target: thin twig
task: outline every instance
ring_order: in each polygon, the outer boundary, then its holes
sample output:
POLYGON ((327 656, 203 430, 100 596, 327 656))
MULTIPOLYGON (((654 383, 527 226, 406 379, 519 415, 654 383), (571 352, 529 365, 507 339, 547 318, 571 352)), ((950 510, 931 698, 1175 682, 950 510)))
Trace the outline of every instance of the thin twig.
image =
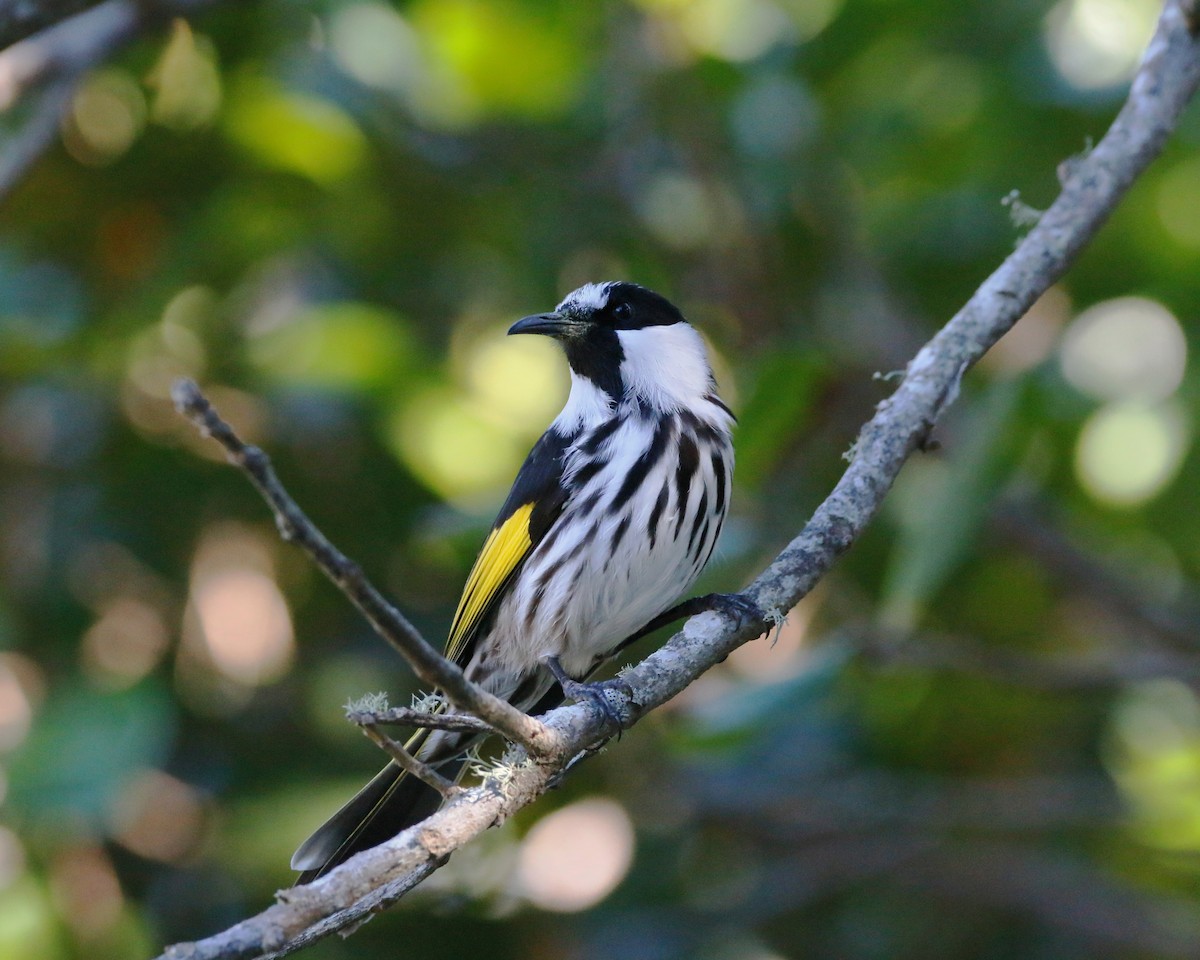
POLYGON ((272 509, 281 538, 302 548, 319 569, 345 594, 379 634, 406 659, 422 682, 441 690, 456 707, 476 715, 513 742, 540 756, 552 753, 559 745, 556 738, 543 724, 469 681, 458 666, 442 656, 422 637, 413 625, 370 583, 359 566, 338 550, 318 529, 283 488, 266 454, 256 446, 245 444, 228 423, 221 418, 193 380, 179 380, 171 390, 176 407, 204 436, 210 436, 223 446, 230 462, 240 468, 272 509))
POLYGON ((357 725, 366 725, 420 727, 450 731, 489 734, 497 732, 490 724, 474 716, 460 713, 437 713, 404 707, 394 707, 377 711, 358 709, 347 709, 346 718, 357 725))
POLYGON ((418 778, 439 792, 444 798, 448 798, 461 789, 455 784, 440 774, 431 766, 420 760, 402 745, 377 729, 372 721, 356 721, 368 739, 383 750, 395 763, 407 772, 418 778))
MULTIPOLYGON (((805 596, 868 526, 910 453, 955 396, 964 373, 1003 335, 1041 294, 1064 273, 1134 181, 1159 152, 1200 82, 1200 53, 1179 0, 1169 0, 1121 112, 1096 148, 1074 165, 1059 197, 1011 254, 909 365, 903 382, 861 431, 848 470, 805 528, 745 592, 768 615, 785 612, 805 596)), ((557 762, 514 766, 502 789, 490 782, 459 793, 433 815, 385 843, 357 855, 312 884, 281 894, 282 902, 224 932, 196 943, 175 945, 163 955, 174 960, 224 960, 286 954, 330 932, 362 921, 400 888, 407 889, 458 848, 538 798, 559 775, 569 757, 603 740, 605 720, 584 705, 553 710, 544 720, 565 744, 557 762)), ((692 619, 658 651, 621 675, 630 690, 632 719, 674 696, 738 646, 761 634, 763 624, 708 612, 692 619)))

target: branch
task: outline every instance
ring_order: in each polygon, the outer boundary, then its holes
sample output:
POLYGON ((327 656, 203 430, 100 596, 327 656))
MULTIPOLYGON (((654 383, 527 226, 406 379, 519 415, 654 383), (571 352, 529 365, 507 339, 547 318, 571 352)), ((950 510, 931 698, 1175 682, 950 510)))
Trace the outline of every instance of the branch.
POLYGON ((434 729, 488 734, 497 732, 491 725, 473 716, 454 713, 434 713, 429 711, 402 707, 393 707, 377 711, 351 707, 346 710, 346 717, 350 722, 361 725, 424 727, 434 729))
MULTIPOLYGON (((61 117, 69 104, 82 76, 141 34, 143 30, 174 17, 190 14, 214 4, 217 0, 109 0, 47 28, 0 51, 0 113, 8 114, 38 91, 42 94, 29 104, 30 114, 16 131, 0 133, 0 199, 1 203, 55 138, 61 117)), ((0 29, 8 23, 7 17, 25 18, 21 22, 36 23, 53 15, 51 5, 0 0, 0 29)), ((54 7, 60 14, 70 7, 54 7)))
POLYGON ((384 640, 401 654, 425 684, 440 689, 455 706, 478 717, 511 740, 527 748, 534 756, 552 754, 559 745, 544 725, 467 679, 462 670, 435 650, 414 627, 367 579, 359 566, 339 551, 318 529, 283 488, 266 454, 258 447, 245 444, 218 414, 193 381, 180 379, 171 390, 176 407, 203 435, 213 437, 226 451, 229 461, 240 468, 272 509, 281 538, 302 548, 317 567, 341 590, 384 640))
POLYGON ((0 0, 0 49, 7 47, 66 18, 90 5, 90 0, 0 0))
MULTIPOLYGON (((23 127, 11 135, 0 135, 0 204, 54 140, 58 132, 60 120, 69 105, 77 85, 75 77, 50 82, 29 105, 29 115, 23 127)), ((0 87, 3 86, 3 63, 0 63, 0 87)))
POLYGON ((416 777, 435 790, 446 800, 460 789, 456 784, 441 775, 436 769, 420 760, 404 746, 378 730, 375 723, 369 719, 358 719, 357 722, 364 735, 387 754, 396 764, 409 774, 416 777))
MULTIPOLYGON (((1169 0, 1121 112, 1096 148, 1072 164, 1059 197, 1001 266, 910 363, 902 383, 859 434, 850 467, 804 529, 750 586, 745 595, 763 610, 779 614, 802 598, 867 527, 910 453, 925 440, 944 409, 955 399, 964 374, 1066 270, 1140 173, 1158 153, 1200 82, 1200 55, 1188 19, 1195 7, 1169 0)), ((603 740, 606 720, 585 704, 552 710, 543 720, 567 748, 554 763, 513 765, 449 800, 441 810, 380 846, 364 851, 310 885, 281 892, 278 903, 229 930, 199 942, 170 947, 163 956, 175 960, 215 960, 284 955, 332 931, 357 923, 399 896, 461 846, 541 796, 569 761, 562 760, 603 740)), ((631 720, 672 697, 741 644, 760 634, 763 625, 712 612, 693 618, 659 650, 621 676, 630 692, 619 695, 629 709, 631 720)))

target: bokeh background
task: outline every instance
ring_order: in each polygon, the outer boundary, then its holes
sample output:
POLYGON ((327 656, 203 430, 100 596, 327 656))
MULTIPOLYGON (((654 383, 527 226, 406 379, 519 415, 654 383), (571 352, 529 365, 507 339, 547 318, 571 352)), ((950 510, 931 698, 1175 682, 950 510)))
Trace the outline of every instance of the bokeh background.
MULTIPOLYGON (((296 551, 281 544, 249 485, 173 414, 167 393, 174 377, 195 376, 244 435, 266 446, 296 498, 433 639, 443 635, 467 569, 520 460, 562 402, 567 376, 553 343, 502 336, 507 325, 588 280, 632 278, 672 297, 709 337, 726 397, 740 416, 734 514, 701 589, 737 589, 782 547, 836 480, 851 441, 908 357, 967 297, 1056 193, 1056 167, 1104 133, 1158 12, 1154 0, 612 0, 259 0, 225 5, 141 42, 89 77, 72 101, 60 141, 6 203, 0 242, 0 958, 130 960, 215 931, 263 907, 291 880, 290 851, 382 762, 341 713, 347 700, 382 689, 401 704, 415 691, 407 670, 296 551)), ((774 637, 744 648, 522 815, 463 853, 399 908, 307 957, 767 959, 784 958, 1174 958, 1200 955, 1200 460, 1195 449, 1200 372, 1186 358, 1200 331, 1200 114, 1196 110, 1077 265, 969 377, 931 452, 911 461, 874 527, 774 637)))

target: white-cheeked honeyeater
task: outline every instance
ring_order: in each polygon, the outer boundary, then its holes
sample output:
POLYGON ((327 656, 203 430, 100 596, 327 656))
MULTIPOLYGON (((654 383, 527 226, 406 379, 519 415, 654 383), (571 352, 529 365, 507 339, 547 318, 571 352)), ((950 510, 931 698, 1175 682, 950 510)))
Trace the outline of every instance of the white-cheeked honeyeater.
MULTIPOLYGON (((675 603, 690 588, 711 556, 729 506, 733 465, 732 414, 719 397, 702 338, 675 306, 656 293, 629 282, 584 285, 565 298, 553 312, 526 317, 510 327, 509 334, 544 334, 559 340, 570 366, 571 386, 566 404, 527 457, 469 575, 450 631, 445 653, 475 682, 526 712, 541 713, 564 700, 597 693, 582 682, 603 662, 631 641, 672 620, 727 599, 716 595, 675 603)), ((300 847, 291 861, 306 883, 359 851, 386 840, 435 810, 441 798, 434 790, 391 763, 300 847)), ((409 748, 453 780, 461 771, 472 733, 421 730, 409 742, 409 748)))

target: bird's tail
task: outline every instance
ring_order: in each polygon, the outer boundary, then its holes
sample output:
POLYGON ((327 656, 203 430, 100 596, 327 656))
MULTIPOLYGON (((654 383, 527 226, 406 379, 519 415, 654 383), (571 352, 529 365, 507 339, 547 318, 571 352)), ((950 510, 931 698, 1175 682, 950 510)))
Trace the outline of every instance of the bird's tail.
MULTIPOLYGON (((290 867, 301 872, 297 884, 311 882, 358 852, 380 844, 433 813, 441 803, 441 794, 417 778, 409 775, 393 762, 389 764, 296 849, 290 867)), ((404 746, 409 752, 436 767, 448 780, 457 781, 466 763, 466 751, 479 737, 475 734, 422 729, 416 731, 404 746)), ((533 715, 544 713, 563 702, 563 693, 556 683, 547 690, 535 672, 513 697, 518 707, 533 715)))
MULTIPOLYGON (((389 764, 304 842, 291 858, 291 867, 302 872, 296 884, 309 883, 355 854, 390 839, 404 829, 432 814, 441 802, 441 794, 417 778, 409 775, 393 762, 389 764)), ((458 754, 439 764, 439 771, 450 780, 456 780, 465 763, 464 744, 454 743, 450 750, 450 744, 438 744, 440 754, 458 754)), ((425 746, 431 731, 420 728, 408 742, 405 747, 414 754, 425 746)))

